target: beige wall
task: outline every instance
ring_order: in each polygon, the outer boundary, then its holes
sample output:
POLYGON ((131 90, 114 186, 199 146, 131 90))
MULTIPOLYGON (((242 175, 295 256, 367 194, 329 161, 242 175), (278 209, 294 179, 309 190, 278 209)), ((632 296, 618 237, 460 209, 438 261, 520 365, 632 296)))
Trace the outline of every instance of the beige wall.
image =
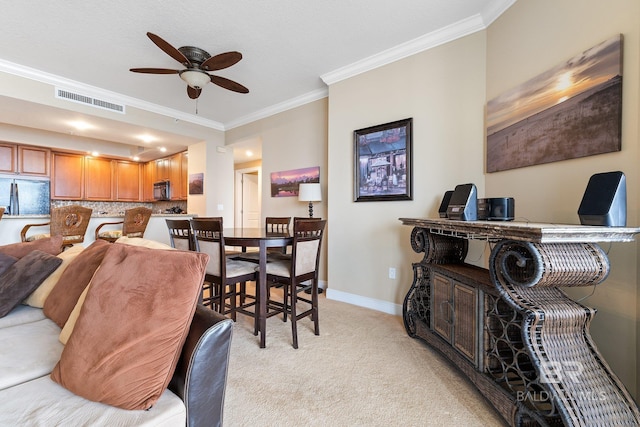
MULTIPOLYGON (((300 202, 294 197, 271 197, 270 188, 270 174, 274 172, 316 166, 320 166, 320 178, 323 194, 323 201, 314 204, 314 217, 327 218, 327 182, 328 178, 327 139, 327 99, 325 98, 230 130, 226 132, 226 146, 257 138, 262 141, 262 183, 261 222, 267 216, 308 216, 308 204, 300 202)), ((326 282, 326 250, 329 236, 325 241, 321 265, 320 280, 326 282)), ((330 234, 331 225, 328 225, 327 233, 330 234)))
MULTIPOLYGON (((486 192, 491 196, 514 196, 516 201, 516 215, 533 221, 567 223, 579 223, 577 210, 589 178, 594 173, 616 170, 622 170, 627 176, 628 215, 626 224, 638 227, 639 141, 638 119, 640 115, 638 94, 640 79, 640 3, 636 0, 613 0, 604 2, 599 0, 519 0, 487 30, 487 100, 492 98, 614 35, 622 33, 624 37, 622 151, 618 152, 495 173, 485 175, 486 192)), ((638 245, 634 243, 620 243, 601 246, 609 253, 612 269, 609 278, 583 303, 597 309, 598 313, 591 325, 591 332, 599 348, 613 369, 633 394, 637 396, 638 348, 638 245)), ((593 288, 568 291, 573 298, 581 298, 591 294, 593 288)))
POLYGON ((443 193, 461 183, 475 182, 481 195, 484 191, 482 158, 483 154, 483 115, 485 99, 485 34, 481 32, 334 84, 329 87, 329 219, 331 223, 328 248, 328 297, 338 299, 392 313, 401 314, 401 304, 413 278, 411 264, 421 258, 411 250, 409 239, 411 228, 402 225, 398 218, 436 216, 443 193), (413 117, 413 201, 354 202, 353 180, 354 160, 353 131, 358 129, 413 117), (397 269, 396 279, 389 279, 389 267, 397 269))

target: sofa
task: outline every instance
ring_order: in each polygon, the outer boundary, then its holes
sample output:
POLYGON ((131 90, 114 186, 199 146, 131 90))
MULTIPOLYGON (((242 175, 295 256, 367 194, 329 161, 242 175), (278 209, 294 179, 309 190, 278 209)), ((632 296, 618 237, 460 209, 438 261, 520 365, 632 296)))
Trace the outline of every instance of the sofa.
POLYGON ((75 246, 62 252, 62 241, 54 237, 38 241, 0 246, 0 416, 0 425, 46 426, 79 425, 104 426, 222 426, 224 401, 233 321, 199 304, 203 277, 208 256, 192 252, 172 250, 167 246, 140 239, 111 243, 97 241, 86 248, 75 246))

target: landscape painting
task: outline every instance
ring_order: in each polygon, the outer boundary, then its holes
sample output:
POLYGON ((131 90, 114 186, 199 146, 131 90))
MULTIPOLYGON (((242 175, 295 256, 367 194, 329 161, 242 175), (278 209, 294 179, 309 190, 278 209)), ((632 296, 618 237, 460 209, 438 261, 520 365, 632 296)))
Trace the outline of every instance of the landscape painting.
POLYGON ((320 183, 320 166, 312 167, 276 172, 271 172, 271 197, 297 197, 300 183, 320 183))
POLYGON ((517 87, 487 102, 487 151, 486 168, 488 173, 617 151, 621 151, 622 81, 622 35, 616 35, 517 87))
POLYGON ((204 173, 198 173, 189 175, 188 190, 189 195, 198 195, 203 194, 204 173))

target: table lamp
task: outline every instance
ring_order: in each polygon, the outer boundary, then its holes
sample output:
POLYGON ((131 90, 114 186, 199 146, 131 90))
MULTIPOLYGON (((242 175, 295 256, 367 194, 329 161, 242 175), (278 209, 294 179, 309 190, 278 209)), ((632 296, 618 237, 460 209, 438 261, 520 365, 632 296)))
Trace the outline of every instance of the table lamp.
POLYGON ((322 201, 321 194, 321 188, 320 183, 300 183, 299 186, 299 201, 309 201, 309 217, 312 218, 313 216, 313 201, 322 201))

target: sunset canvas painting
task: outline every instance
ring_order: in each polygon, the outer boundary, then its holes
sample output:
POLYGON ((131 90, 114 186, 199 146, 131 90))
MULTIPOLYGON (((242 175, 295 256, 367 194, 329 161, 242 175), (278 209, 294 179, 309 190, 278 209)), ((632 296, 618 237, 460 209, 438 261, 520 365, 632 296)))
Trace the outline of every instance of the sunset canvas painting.
POLYGON ((622 35, 617 35, 571 58, 565 62, 500 95, 487 103, 487 151, 486 168, 488 173, 621 150, 622 70, 622 35))

